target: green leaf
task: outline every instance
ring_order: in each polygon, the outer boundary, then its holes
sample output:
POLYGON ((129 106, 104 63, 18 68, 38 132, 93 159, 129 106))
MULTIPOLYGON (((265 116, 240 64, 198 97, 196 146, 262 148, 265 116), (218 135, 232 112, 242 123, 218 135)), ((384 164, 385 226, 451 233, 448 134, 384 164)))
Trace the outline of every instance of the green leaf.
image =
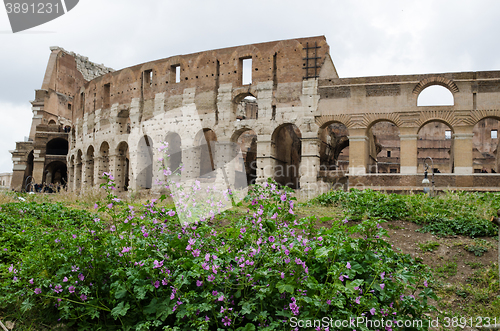
POLYGON ((331 252, 333 251, 333 247, 323 247, 321 248, 316 250, 315 255, 316 253, 316 258, 327 258, 330 253, 331 252))
POLYGON ((238 331, 254 331, 256 330, 254 325, 250 323, 248 323, 244 326, 246 327, 241 327, 236 330, 238 331))
POLYGON ((111 314, 115 320, 119 318, 117 317, 124 316, 125 316, 127 312, 130 307, 129 303, 125 303, 127 304, 125 306, 123 301, 116 306, 116 307, 112 309, 111 314))
POLYGON ((156 314, 157 308, 157 301, 158 301, 155 297, 150 303, 148 306, 144 307, 144 313, 147 314, 156 314))
POLYGON ((124 297, 126 295, 127 291, 126 289, 122 289, 120 290, 115 293, 115 297, 116 299, 120 299, 124 297))
POLYGON ((294 286, 289 284, 285 284, 282 282, 281 282, 276 285, 276 286, 280 293, 286 292, 285 291, 290 293, 293 294, 294 290, 294 286))

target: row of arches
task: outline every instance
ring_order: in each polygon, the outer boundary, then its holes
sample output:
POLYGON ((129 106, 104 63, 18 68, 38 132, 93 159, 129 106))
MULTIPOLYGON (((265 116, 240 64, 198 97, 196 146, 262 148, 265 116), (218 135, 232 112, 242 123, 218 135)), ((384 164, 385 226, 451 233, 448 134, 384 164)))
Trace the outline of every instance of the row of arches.
MULTIPOLYGON (((425 123, 417 131, 417 173, 424 172, 424 162, 427 157, 432 157, 434 164, 433 172, 438 173, 454 173, 455 158, 462 155, 455 156, 453 152, 454 136, 455 131, 452 126, 441 120, 433 120, 425 123)), ((368 128, 366 133, 369 143, 369 159, 367 173, 401 173, 401 150, 400 129, 394 122, 382 120, 375 123, 368 128)), ((499 119, 489 117, 481 120, 474 125, 472 137, 473 151, 473 170, 476 174, 480 172, 496 173, 500 171, 497 154, 498 144, 498 131, 500 127, 499 119)), ((325 124, 319 131, 320 147, 320 160, 321 170, 339 170, 347 174, 349 167, 349 130, 344 124, 337 122, 325 124)))
MULTIPOLYGON (((192 165, 183 170, 192 178, 197 177, 212 180, 220 158, 220 152, 217 148, 217 135, 212 129, 206 128, 195 136, 193 148, 185 148, 185 143, 178 133, 171 132, 166 134, 164 139, 169 145, 169 168, 180 173, 180 166, 188 162, 192 165)), ((96 152, 93 146, 88 146, 86 151, 79 150, 71 159, 70 166, 75 172, 75 188, 79 189, 82 182, 87 186, 99 184, 94 173, 114 170, 119 173, 117 189, 125 190, 129 188, 132 172, 128 144, 122 141, 112 154, 115 158, 113 169, 110 168, 110 145, 104 141, 96 152)), ((303 157, 303 146, 302 134, 299 128, 293 124, 289 123, 277 127, 271 136, 269 160, 272 159, 272 175, 277 182, 295 189, 300 188, 301 164, 303 157)), ((368 173, 401 173, 401 152, 400 127, 388 120, 376 120, 366 130, 369 149, 368 173)), ((453 173, 455 157, 453 154, 454 128, 442 120, 431 120, 421 125, 417 132, 417 147, 418 173, 423 172, 423 161, 428 155, 434 159, 434 172, 453 173)), ((349 172, 350 152, 350 129, 340 122, 330 121, 320 127, 317 134, 319 163, 319 170, 349 172)), ((474 172, 499 172, 499 168, 497 155, 499 120, 495 118, 484 118, 475 125, 473 138, 474 172)), ((255 183, 258 177, 258 173, 259 137, 253 129, 246 127, 235 131, 230 140, 239 145, 241 152, 241 166, 234 168, 237 182, 255 183)), ((145 134, 137 143, 134 181, 136 189, 148 189, 154 186, 154 178, 160 175, 156 166, 155 150, 160 144, 145 134)), ((268 142, 262 141, 263 149, 268 142)))

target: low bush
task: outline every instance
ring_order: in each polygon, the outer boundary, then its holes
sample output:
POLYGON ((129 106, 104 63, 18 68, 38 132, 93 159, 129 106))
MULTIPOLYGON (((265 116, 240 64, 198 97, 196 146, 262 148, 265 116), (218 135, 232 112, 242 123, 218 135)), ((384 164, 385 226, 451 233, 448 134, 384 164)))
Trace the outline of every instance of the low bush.
POLYGON ((338 190, 323 194, 313 199, 311 203, 327 206, 332 205, 341 206, 344 210, 345 217, 351 220, 361 220, 369 218, 379 218, 387 220, 399 220, 410 221, 424 226, 419 231, 432 233, 439 236, 456 235, 466 235, 472 237, 493 236, 498 234, 498 228, 488 220, 497 210, 500 205, 500 195, 496 193, 485 193, 449 192, 441 196, 433 197, 423 194, 411 194, 407 195, 385 194, 368 189, 362 191, 353 189, 348 192, 338 190))
MULTIPOLYGON (((248 212, 224 227, 211 226, 210 219, 180 224, 175 211, 162 208, 153 200, 140 208, 129 206, 112 194, 113 184, 111 175, 107 175, 107 200, 95 204, 100 217, 55 204, 16 203, 4 205, 0 213, 0 225, 3 229, 0 274, 0 309, 7 315, 20 319, 27 316, 49 325, 60 324, 86 330, 289 330, 295 319, 310 321, 327 317, 333 321, 355 319, 362 316, 368 319, 426 319, 432 308, 426 299, 435 297, 427 282, 428 270, 409 256, 398 253, 382 238, 386 233, 375 215, 407 215, 398 207, 367 215, 368 219, 352 226, 347 220, 335 221, 331 229, 317 228, 315 217, 297 218, 294 212, 295 201, 289 190, 281 190, 272 182, 254 188, 248 199, 248 212)), ((196 182, 191 189, 197 190, 196 182)))

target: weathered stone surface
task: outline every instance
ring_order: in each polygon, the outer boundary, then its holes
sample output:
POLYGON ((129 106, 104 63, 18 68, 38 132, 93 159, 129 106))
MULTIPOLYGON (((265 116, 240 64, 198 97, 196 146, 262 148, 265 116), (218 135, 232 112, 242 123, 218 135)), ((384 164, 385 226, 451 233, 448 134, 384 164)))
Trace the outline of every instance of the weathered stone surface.
POLYGON ((489 132, 499 129, 496 119, 500 119, 500 71, 369 77, 338 78, 325 38, 321 36, 233 47, 177 56, 136 65, 116 71, 58 47, 52 47, 42 86, 35 95, 30 141, 17 144, 13 154, 14 171, 11 187, 16 190, 25 189, 28 178, 38 183, 59 180, 71 190, 83 190, 100 183, 99 177, 104 170, 116 174, 118 190, 161 189, 155 181, 163 178, 156 161, 158 157, 157 147, 165 141, 179 149, 173 164, 184 164, 186 179, 210 173, 232 153, 230 142, 239 143, 246 166, 233 170, 230 175, 260 182, 271 176, 284 185, 299 188, 307 195, 333 187, 338 183, 342 186, 419 187, 427 155, 434 159, 434 168, 451 174, 438 176, 439 185, 446 187, 491 187, 497 181, 495 173, 486 177, 473 174, 483 168, 498 170, 497 152, 498 140, 490 137, 489 132), (442 85, 453 94, 454 104, 447 106, 417 106, 419 93, 430 85, 442 85), (48 153, 48 147, 56 138, 69 143, 66 157, 48 153), (251 59, 251 79, 244 83, 244 61, 251 59))

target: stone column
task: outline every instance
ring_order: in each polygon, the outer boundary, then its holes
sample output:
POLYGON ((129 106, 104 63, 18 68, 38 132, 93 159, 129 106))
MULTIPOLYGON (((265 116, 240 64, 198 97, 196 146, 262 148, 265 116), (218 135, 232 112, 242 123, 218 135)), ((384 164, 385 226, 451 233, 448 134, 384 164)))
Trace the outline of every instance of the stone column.
POLYGON ((89 164, 89 159, 88 161, 86 154, 82 160, 81 186, 81 190, 82 192, 86 190, 93 185, 92 184, 89 180, 87 176, 91 173, 90 172, 88 168, 89 164))
POLYGON ((35 159, 33 163, 33 175, 34 183, 42 184, 44 167, 44 158, 39 158, 41 159, 35 159))
POLYGON ((349 129, 349 175, 352 176, 361 175, 365 175, 367 171, 369 152, 368 138, 366 134, 366 128, 356 128, 354 129, 349 129))
POLYGON ((400 128, 400 173, 405 174, 417 174, 418 164, 418 159, 417 155, 418 149, 417 143, 418 139, 418 133, 417 135, 418 128, 400 128))
POLYGON ((301 145, 301 160, 299 172, 301 195, 307 198, 312 198, 314 194, 319 191, 318 181, 317 180, 320 163, 320 142, 316 132, 305 132, 302 134, 301 145))
POLYGON ((272 140, 271 135, 257 135, 257 154, 256 159, 257 167, 256 176, 257 174, 256 182, 261 184, 267 181, 268 178, 274 178, 275 152, 275 148, 274 143, 272 140))
POLYGON ((102 160, 102 156, 95 156, 94 159, 94 174, 93 172, 94 178, 94 186, 95 184, 98 188, 102 182, 101 176, 102 178, 101 164, 102 160))
POLYGON ((77 161, 75 168, 75 189, 74 191, 78 193, 78 191, 79 193, 81 188, 82 174, 82 161, 80 160, 81 161, 77 161))
POLYGON ((121 180, 121 175, 119 178, 119 169, 118 171, 119 165, 119 160, 120 156, 116 154, 110 154, 108 155, 109 161, 109 170, 111 174, 115 179, 114 178, 115 186, 116 190, 119 191, 118 189, 118 185, 120 178, 121 180))
POLYGON ((115 179, 115 183, 116 191, 120 192, 124 190, 125 172, 125 156, 117 154, 115 155, 110 155, 110 168, 113 175, 115 179))
POLYGON ((468 126, 466 127, 455 127, 455 132, 453 135, 453 156, 458 156, 453 158, 454 164, 454 173, 459 174, 473 174, 473 152, 472 154, 473 144, 472 142, 473 138, 473 126, 468 126))
POLYGON ((73 186, 75 172, 75 168, 73 165, 73 163, 71 163, 68 168, 68 180, 66 183, 66 189, 68 192, 72 190, 73 186))

